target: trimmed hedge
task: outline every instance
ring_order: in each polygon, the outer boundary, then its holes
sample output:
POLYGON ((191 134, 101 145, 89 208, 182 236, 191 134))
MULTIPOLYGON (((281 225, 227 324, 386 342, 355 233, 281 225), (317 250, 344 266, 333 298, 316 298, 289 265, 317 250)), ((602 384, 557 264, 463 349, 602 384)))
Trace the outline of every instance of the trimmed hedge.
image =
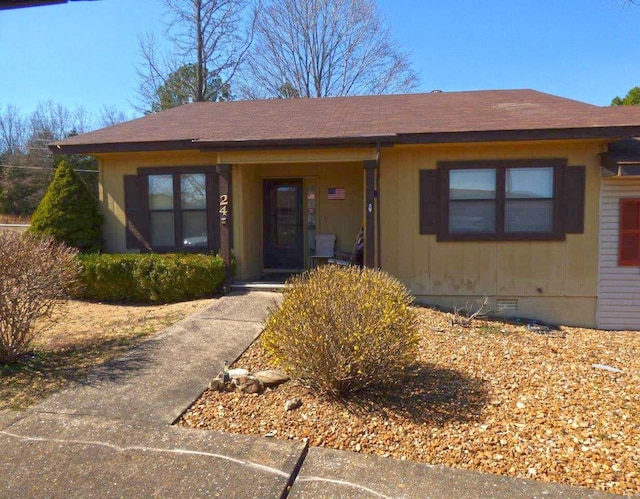
POLYGON ((165 303, 189 300, 212 296, 222 285, 225 279, 225 265, 223 259, 218 256, 195 254, 86 254, 77 256, 82 267, 80 289, 76 298, 108 302, 150 303, 165 303))

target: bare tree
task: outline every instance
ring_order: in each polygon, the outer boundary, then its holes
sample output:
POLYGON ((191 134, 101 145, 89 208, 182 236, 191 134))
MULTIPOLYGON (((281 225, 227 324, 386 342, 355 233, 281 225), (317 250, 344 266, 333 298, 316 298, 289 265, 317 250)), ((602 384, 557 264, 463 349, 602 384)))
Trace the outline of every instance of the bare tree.
POLYGON ((126 114, 114 106, 103 105, 98 114, 98 119, 97 123, 99 127, 107 127, 115 125, 122 122, 127 121, 128 118, 126 114))
POLYGON ((161 105, 160 93, 172 74, 190 75, 189 78, 172 78, 181 85, 176 91, 185 94, 190 101, 205 101, 223 94, 228 88, 252 41, 253 23, 257 9, 253 9, 253 15, 248 11, 253 0, 163 0, 167 9, 166 37, 174 48, 174 52, 162 54, 153 35, 144 35, 138 39, 141 62, 137 68, 139 83, 138 93, 141 103, 136 109, 145 112, 155 111, 175 102, 171 99, 165 99, 166 104, 161 105))
POLYGON ((28 134, 28 126, 27 122, 22 116, 16 105, 7 105, 4 107, 0 105, 0 155, 10 156, 24 149, 28 134))
POLYGON ((47 135, 51 137, 44 137, 50 140, 56 140, 64 138, 74 129, 73 114, 69 109, 62 104, 49 100, 39 102, 35 111, 30 115, 31 136, 47 135))
POLYGON ((247 60, 247 80, 242 90, 245 97, 320 97, 405 92, 417 88, 418 77, 411 67, 408 54, 402 51, 384 23, 374 0, 272 0, 261 11, 256 23, 255 41, 247 60))
MULTIPOLYGON (((0 188, 2 195, 0 202, 0 211, 13 214, 28 215, 35 210, 46 190, 56 166, 63 156, 51 154, 47 146, 50 142, 64 138, 70 135, 87 131, 93 128, 93 117, 85 108, 78 106, 72 111, 63 105, 50 100, 39 102, 34 112, 27 116, 21 116, 16 107, 9 105, 4 108, 0 107, 0 188)), ((79 156, 66 156, 67 161, 75 168, 82 170, 97 170, 95 159, 79 156)), ((89 179, 87 183, 93 191, 97 190, 97 174, 82 172, 83 180, 89 179)))

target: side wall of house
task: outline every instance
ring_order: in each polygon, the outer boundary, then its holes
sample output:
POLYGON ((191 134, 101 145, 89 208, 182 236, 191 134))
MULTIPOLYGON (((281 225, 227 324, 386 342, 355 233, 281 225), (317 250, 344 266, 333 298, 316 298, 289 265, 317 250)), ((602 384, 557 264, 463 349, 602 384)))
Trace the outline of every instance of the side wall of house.
POLYGON ((596 326, 597 269, 598 265, 598 221, 600 178, 598 153, 602 151, 603 144, 595 142, 569 143, 553 142, 549 143, 463 145, 453 146, 406 146, 383 150, 381 158, 381 193, 382 267, 402 280, 420 302, 447 307, 461 307, 484 296, 490 297, 495 308, 497 300, 509 300, 511 304, 517 303, 517 310, 503 310, 504 315, 512 315, 571 325, 596 326), (510 159, 539 159, 543 158, 567 158, 568 164, 587 166, 584 234, 567 234, 565 241, 526 241, 438 242, 435 235, 419 235, 419 170, 436 169, 438 161, 510 159))
POLYGON ((640 179, 610 177, 602 180, 602 194, 598 291, 598 327, 605 329, 630 329, 637 330, 640 326, 640 269, 636 266, 619 266, 618 257, 620 234, 620 200, 627 198, 640 198, 640 179))

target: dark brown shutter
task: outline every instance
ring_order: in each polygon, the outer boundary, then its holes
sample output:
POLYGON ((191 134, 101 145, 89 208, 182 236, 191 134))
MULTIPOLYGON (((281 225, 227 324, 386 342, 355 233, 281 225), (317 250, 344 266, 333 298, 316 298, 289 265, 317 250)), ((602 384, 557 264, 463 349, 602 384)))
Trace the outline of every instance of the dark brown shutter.
POLYGON ((584 233, 584 210, 585 198, 586 170, 584 166, 569 166, 564 168, 563 197, 563 224, 565 233, 584 233))
POLYGON ((438 170, 420 170, 419 188, 420 190, 419 196, 420 202, 420 234, 437 234, 438 208, 438 191, 439 187, 438 178, 438 170))
POLYGON ((126 245, 127 249, 151 250, 150 246, 148 242, 149 236, 149 226, 147 201, 148 197, 148 180, 146 175, 124 175, 125 203, 126 229, 126 245))

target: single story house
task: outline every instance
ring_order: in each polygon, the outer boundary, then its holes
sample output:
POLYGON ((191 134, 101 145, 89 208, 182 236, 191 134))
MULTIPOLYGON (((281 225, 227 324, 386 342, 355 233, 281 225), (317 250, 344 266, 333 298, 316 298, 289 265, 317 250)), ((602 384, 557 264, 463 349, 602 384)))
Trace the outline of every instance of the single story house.
POLYGON ((387 271, 403 281, 419 301, 448 307, 460 306, 486 295, 503 313, 555 323, 612 329, 640 329, 640 140, 640 107, 599 107, 531 90, 499 90, 423 94, 205 103, 193 103, 50 144, 54 152, 90 154, 98 159, 100 204, 105 217, 103 232, 108 252, 147 251, 219 251, 228 262, 233 254, 237 264, 237 279, 247 280, 271 271, 298 271, 311 266, 316 235, 336 235, 336 249, 350 253, 360 229, 364 226, 364 263, 387 271))

